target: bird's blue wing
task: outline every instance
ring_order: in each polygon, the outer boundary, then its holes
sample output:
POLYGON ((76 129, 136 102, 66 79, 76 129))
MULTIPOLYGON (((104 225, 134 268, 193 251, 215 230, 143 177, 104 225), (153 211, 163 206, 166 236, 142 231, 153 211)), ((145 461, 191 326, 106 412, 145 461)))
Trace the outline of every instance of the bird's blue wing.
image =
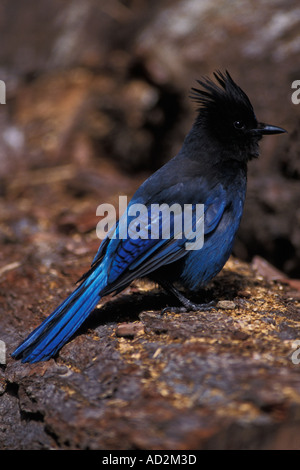
MULTIPOLYGON (((208 199, 204 205, 204 211, 194 218, 191 228, 191 233, 180 233, 180 228, 182 225, 176 223, 179 219, 183 217, 182 213, 175 215, 172 221, 172 232, 168 238, 151 238, 150 233, 151 227, 158 226, 161 232, 161 222, 164 215, 163 210, 160 218, 150 219, 150 214, 149 210, 139 218, 139 237, 135 238, 131 237, 137 233, 130 233, 130 223, 128 223, 128 238, 119 240, 117 237, 108 241, 104 240, 105 246, 102 251, 99 249, 98 256, 103 256, 105 250, 105 256, 111 259, 108 268, 107 285, 100 294, 105 295, 113 291, 122 289, 136 278, 145 276, 164 265, 169 264, 187 255, 186 243, 190 241, 195 230, 195 226, 201 224, 201 220, 204 221, 204 236, 209 234, 217 227, 226 206, 225 190, 221 186, 214 192, 214 196, 208 199)), ((97 257, 94 262, 97 264, 97 257)), ((118 224, 116 229, 118 232, 118 224)))
POLYGON ((226 192, 222 186, 223 185, 219 185, 213 193, 213 195, 208 198, 205 205, 205 215, 204 230, 205 236, 212 232, 216 228, 220 221, 225 209, 227 203, 226 192))

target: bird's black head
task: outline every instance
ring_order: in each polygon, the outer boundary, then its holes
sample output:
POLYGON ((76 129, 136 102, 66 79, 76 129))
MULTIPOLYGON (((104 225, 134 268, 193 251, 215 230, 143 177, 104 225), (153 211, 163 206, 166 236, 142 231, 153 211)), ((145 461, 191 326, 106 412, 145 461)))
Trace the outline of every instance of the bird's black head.
POLYGON ((264 124, 257 121, 253 108, 249 99, 243 91, 233 80, 228 72, 223 73, 219 71, 213 74, 220 86, 208 78, 197 81, 202 87, 202 89, 192 88, 191 98, 200 104, 195 125, 205 129, 213 139, 221 144, 225 152, 233 158, 237 160, 248 160, 259 155, 258 141, 266 134, 273 134, 287 132, 281 128, 264 124))

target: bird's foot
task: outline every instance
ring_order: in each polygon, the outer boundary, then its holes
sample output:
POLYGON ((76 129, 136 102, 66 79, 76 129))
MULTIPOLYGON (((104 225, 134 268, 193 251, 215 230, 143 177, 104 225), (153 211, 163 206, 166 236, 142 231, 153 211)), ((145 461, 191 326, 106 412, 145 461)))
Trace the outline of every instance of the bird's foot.
POLYGON ((167 307, 161 312, 164 313, 171 311, 177 313, 181 313, 191 311, 206 311, 210 310, 216 306, 216 301, 211 301, 207 303, 203 303, 199 304, 194 303, 187 298, 177 289, 172 285, 168 283, 164 283, 163 287, 177 297, 177 298, 181 303, 183 307, 167 307))
POLYGON ((200 311, 208 311, 212 309, 216 306, 216 302, 214 301, 213 301, 206 303, 197 304, 192 302, 187 299, 184 300, 187 300, 183 306, 179 307, 167 307, 162 310, 162 313, 166 313, 170 312, 177 313, 185 313, 191 311, 195 312, 200 311))

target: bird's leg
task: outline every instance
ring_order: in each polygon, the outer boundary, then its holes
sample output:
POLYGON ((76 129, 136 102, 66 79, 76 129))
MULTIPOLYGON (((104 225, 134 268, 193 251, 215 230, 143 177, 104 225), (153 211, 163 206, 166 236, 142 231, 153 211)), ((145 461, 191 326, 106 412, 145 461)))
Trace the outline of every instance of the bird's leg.
MULTIPOLYGON (((215 301, 213 301, 206 303, 202 304, 198 304, 194 303, 187 298, 177 289, 171 284, 166 281, 163 281, 158 283, 167 291, 171 293, 177 297, 184 307, 178 308, 172 308, 172 311, 184 312, 185 311, 207 311, 211 309, 215 306, 215 301)), ((170 310, 170 307, 168 307, 163 310, 163 312, 170 310)))

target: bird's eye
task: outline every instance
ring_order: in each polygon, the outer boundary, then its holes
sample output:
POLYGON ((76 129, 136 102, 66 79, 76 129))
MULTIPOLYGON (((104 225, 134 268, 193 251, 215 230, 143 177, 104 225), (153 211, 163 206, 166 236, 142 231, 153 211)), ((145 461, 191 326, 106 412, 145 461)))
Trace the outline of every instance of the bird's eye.
POLYGON ((243 121, 240 121, 238 120, 234 122, 234 126, 235 128, 240 130, 245 128, 246 127, 243 121))

